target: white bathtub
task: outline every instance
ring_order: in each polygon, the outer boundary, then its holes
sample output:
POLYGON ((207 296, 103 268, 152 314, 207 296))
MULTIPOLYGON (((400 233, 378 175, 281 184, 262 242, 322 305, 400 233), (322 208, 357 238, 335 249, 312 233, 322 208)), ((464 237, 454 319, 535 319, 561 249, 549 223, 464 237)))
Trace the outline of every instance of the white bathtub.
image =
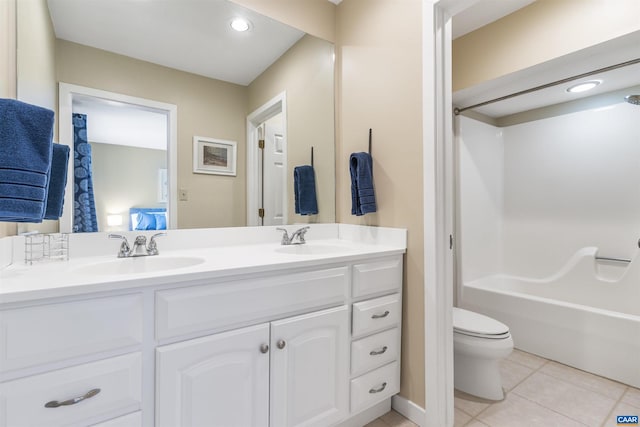
POLYGON ((640 257, 637 253, 630 264, 601 261, 596 261, 597 247, 580 248, 558 273, 543 279, 535 279, 502 275, 489 276, 463 284, 460 306, 494 317, 510 327, 516 348, 640 388, 640 257))

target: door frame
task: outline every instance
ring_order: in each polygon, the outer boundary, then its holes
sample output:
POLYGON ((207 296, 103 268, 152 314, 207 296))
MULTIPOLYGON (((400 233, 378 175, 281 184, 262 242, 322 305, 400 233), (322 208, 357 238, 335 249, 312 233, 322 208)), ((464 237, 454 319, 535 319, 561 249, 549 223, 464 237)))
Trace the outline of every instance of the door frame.
POLYGON ((261 203, 262 179, 260 157, 260 150, 258 146, 258 128, 263 122, 280 113, 282 114, 283 126, 284 152, 284 182, 283 213, 284 223, 286 224, 288 220, 288 194, 286 190, 288 189, 288 176, 287 171, 288 159, 287 116, 286 91, 283 91, 252 112, 247 117, 247 133, 246 131, 247 151, 247 226, 259 226, 261 223, 258 211, 261 203))
POLYGON ((423 131, 424 203, 424 263, 425 379, 425 410, 423 426, 430 427, 454 426, 453 334, 452 316, 454 284, 454 256, 456 244, 455 227, 455 173, 452 92, 452 16, 483 0, 423 0, 423 38, 422 42, 423 72, 423 131), (453 250, 448 236, 452 236, 453 250))
MULTIPOLYGON (((59 87, 59 142, 70 147, 73 154, 73 99, 76 94, 126 103, 162 111, 167 115, 167 171, 169 178, 169 198, 167 202, 168 229, 177 229, 178 220, 177 213, 177 177, 178 173, 177 162, 177 105, 127 95, 113 92, 60 82, 59 87)), ((59 223, 59 232, 68 233, 73 231, 74 181, 74 170, 73 155, 71 153, 71 161, 69 161, 64 199, 63 213, 59 223)))

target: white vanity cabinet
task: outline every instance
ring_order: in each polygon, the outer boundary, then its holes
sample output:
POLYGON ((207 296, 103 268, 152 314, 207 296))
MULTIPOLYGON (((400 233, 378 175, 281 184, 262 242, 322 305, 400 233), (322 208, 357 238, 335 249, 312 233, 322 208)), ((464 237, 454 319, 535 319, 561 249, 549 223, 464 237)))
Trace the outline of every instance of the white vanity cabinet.
POLYGON ((268 323, 249 327, 160 347, 156 351, 156 426, 161 427, 188 426, 269 427, 269 364, 270 336, 268 323))
POLYGON ((270 426, 290 427, 301 426, 331 426, 346 418, 349 412, 348 402, 349 344, 349 311, 347 305, 336 308, 321 311, 273 322, 271 328, 271 419, 270 426))
POLYGON ((161 427, 181 426, 186 427, 209 426, 213 427, 324 426, 333 425, 348 415, 348 307, 342 307, 321 311, 159 347, 157 351, 156 378, 156 426, 161 427))
POLYGON ((186 281, 163 278, 161 284, 148 280, 138 287, 134 279, 125 285, 92 293, 0 303, 0 427, 46 426, 211 427, 292 427, 296 426, 343 427, 365 424, 390 409, 390 397, 399 391, 401 317, 402 253, 321 261, 209 276, 203 274, 186 281), (44 406, 53 400, 63 404, 56 407, 44 406))
POLYGON ((140 411, 142 402, 142 318, 143 306, 141 294, 131 294, 24 306, 0 310, 0 427, 88 425, 140 411))

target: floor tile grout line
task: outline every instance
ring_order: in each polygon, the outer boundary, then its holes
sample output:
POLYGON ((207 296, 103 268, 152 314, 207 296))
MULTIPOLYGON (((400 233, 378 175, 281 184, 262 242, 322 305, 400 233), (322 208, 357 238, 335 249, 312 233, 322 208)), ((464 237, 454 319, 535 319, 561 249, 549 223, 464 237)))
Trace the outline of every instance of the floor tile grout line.
MULTIPOLYGON (((513 391, 515 388, 537 372, 550 361, 545 358, 545 362, 536 369, 529 367, 528 368, 533 370, 527 375, 523 378, 517 383, 508 391, 505 390, 505 396, 503 400, 489 404, 490 405, 483 409, 474 416, 472 417, 476 418, 494 405, 502 402, 507 399, 507 394, 513 391)), ((513 362, 516 363, 518 362, 513 362)), ((482 420, 477 420, 480 421, 482 420)))
MULTIPOLYGON (((544 372, 539 373, 546 376, 573 386, 581 389, 582 390, 597 394, 601 396, 611 400, 616 400, 612 398, 583 387, 581 387, 571 382, 561 378, 559 378, 544 372)), ((539 404, 541 406, 547 409, 557 413, 566 417, 582 424, 585 425, 585 424, 578 420, 568 415, 560 413, 552 408, 549 408, 543 405, 539 404)), ((515 392, 515 394, 532 402, 537 403, 523 395, 518 394, 520 393, 515 392)), ((607 418, 605 417, 603 421, 598 425, 600 426, 606 422, 607 418)), ((618 403, 616 401, 611 410, 614 410, 618 403)), ((623 394, 619 399, 623 399, 624 393, 623 394)))
POLYGON ((607 421, 613 414, 616 409, 617 406, 621 403, 623 398, 626 394, 629 389, 628 385, 622 394, 619 398, 615 403, 611 410, 600 426, 605 427, 607 421))
POLYGON ((535 401, 530 399, 527 397, 516 392, 514 392, 514 394, 521 398, 522 398, 538 406, 547 410, 555 413, 563 417, 571 420, 576 422, 581 425, 586 427, 590 427, 589 425, 582 422, 566 414, 564 414, 552 408, 549 408, 535 401))
MULTIPOLYGON (((613 383, 621 385, 625 388, 621 396, 622 397, 626 392, 629 386, 625 384, 602 376, 586 371, 567 365, 557 361, 549 360, 549 362, 553 362, 569 368, 574 369, 582 373, 595 376, 595 377, 604 379, 613 383)), ((544 372, 542 373, 557 379, 560 379, 583 389, 591 391, 599 394, 610 399, 614 399, 614 398, 599 391, 595 389, 585 387, 582 385, 569 379, 559 377, 550 373, 544 372)))

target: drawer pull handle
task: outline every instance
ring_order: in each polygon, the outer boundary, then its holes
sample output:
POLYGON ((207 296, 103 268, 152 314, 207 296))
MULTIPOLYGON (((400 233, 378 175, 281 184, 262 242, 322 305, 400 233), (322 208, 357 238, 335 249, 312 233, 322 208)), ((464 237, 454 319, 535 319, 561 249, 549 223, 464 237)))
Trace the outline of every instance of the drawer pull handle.
POLYGON ((387 386, 387 382, 385 382, 378 388, 373 388, 369 390, 369 393, 372 394, 378 393, 383 391, 386 387, 387 386))
POLYGON ((388 347, 386 346, 385 346, 380 350, 372 350, 370 353, 371 356, 374 356, 383 354, 387 351, 388 347))
POLYGON ((66 400, 59 402, 61 401, 54 400, 47 403, 44 406, 48 408, 56 408, 60 406, 66 406, 73 405, 79 403, 96 395, 102 391, 98 388, 89 391, 85 394, 81 396, 66 400))
POLYGON ((377 319, 386 317, 391 313, 387 310, 382 314, 375 314, 370 317, 373 319, 377 319))
POLYGON ((260 352, 264 354, 268 352, 269 350, 269 346, 266 344, 262 344, 260 347, 260 352))
POLYGON ((286 347, 286 343, 283 339, 277 341, 277 347, 280 349, 284 349, 285 345, 286 347))

